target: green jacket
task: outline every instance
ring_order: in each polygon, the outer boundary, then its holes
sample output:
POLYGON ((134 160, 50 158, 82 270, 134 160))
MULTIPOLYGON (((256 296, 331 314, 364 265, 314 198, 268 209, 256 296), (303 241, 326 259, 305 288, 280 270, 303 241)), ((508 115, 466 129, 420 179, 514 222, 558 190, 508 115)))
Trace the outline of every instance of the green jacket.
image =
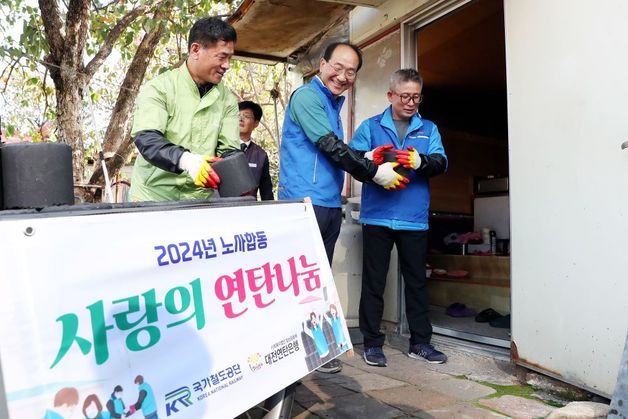
MULTIPOLYGON (((236 97, 220 82, 201 98, 197 87, 184 63, 181 67, 163 73, 147 83, 141 90, 137 98, 131 137, 144 130, 157 130, 164 134, 167 140, 197 154, 213 156, 220 155, 228 149, 239 149, 239 112, 236 97)), ((186 173, 177 174, 160 169, 145 160, 142 156, 138 156, 135 163, 129 194, 132 201, 165 201, 191 199, 209 199, 214 190, 197 187, 186 173)))

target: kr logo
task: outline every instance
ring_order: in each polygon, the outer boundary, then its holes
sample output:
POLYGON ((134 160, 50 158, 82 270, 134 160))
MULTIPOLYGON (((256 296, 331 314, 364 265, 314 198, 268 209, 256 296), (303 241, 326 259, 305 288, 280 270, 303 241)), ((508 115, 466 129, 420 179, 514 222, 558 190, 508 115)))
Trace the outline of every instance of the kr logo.
POLYGON ((173 413, 178 413, 180 408, 188 407, 193 404, 191 400, 191 392, 188 387, 184 386, 165 395, 166 403, 166 412, 168 417, 173 413), (177 403, 179 404, 177 407, 177 403))

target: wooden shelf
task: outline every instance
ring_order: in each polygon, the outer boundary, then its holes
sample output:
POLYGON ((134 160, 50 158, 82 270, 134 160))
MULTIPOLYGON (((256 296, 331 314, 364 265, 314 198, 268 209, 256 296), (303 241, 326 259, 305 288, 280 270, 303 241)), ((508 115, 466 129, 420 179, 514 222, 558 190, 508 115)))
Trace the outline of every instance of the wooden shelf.
POLYGON ((499 312, 510 312, 510 257, 506 256, 447 255, 428 255, 427 260, 433 269, 440 268, 448 271, 461 270, 469 272, 470 276, 465 278, 453 278, 437 276, 432 272, 432 276, 428 281, 428 286, 431 303, 445 308, 454 302, 459 302, 481 310, 488 307, 492 307, 499 312))
POLYGON ((427 280, 433 281, 446 282, 467 284, 472 285, 480 285, 497 287, 506 288, 510 288, 510 280, 507 278, 495 278, 473 277, 459 278, 437 277, 431 277, 427 280))
POLYGON ((464 255, 427 255, 427 262, 431 265, 433 269, 444 269, 448 271, 461 270, 468 271, 471 277, 463 278, 456 278, 438 277, 438 280, 465 283, 476 283, 486 285, 508 287, 510 286, 510 256, 486 256, 464 255))

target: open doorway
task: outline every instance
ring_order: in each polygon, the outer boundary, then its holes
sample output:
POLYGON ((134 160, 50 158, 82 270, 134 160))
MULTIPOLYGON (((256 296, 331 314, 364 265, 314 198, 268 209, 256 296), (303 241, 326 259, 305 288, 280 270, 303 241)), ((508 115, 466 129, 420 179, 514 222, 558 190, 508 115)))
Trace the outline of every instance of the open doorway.
POLYGON ((449 160, 448 172, 431 180, 430 235, 428 262, 431 275, 428 285, 431 304, 431 318, 435 332, 504 347, 510 347, 510 279, 508 175, 508 150, 506 77, 503 2, 499 0, 475 0, 448 15, 415 31, 418 67, 424 78, 424 99, 420 111, 423 117, 435 121, 438 125, 449 160), (493 322, 483 321, 497 316, 503 316, 493 322))

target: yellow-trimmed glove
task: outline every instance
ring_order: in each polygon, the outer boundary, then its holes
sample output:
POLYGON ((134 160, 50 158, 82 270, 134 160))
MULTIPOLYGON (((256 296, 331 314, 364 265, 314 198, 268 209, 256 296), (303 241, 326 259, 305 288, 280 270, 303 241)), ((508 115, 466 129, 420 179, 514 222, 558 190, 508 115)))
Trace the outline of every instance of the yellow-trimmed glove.
POLYGON ((421 158, 419 153, 410 145, 407 150, 396 150, 396 156, 397 162, 405 168, 410 169, 417 170, 421 165, 421 158))
POLYGON ((388 162, 379 166, 377 171, 373 179, 374 182, 388 190, 393 190, 404 189, 409 181, 409 179, 396 172, 394 168, 400 165, 397 163, 392 163, 388 162))
POLYGON ((375 164, 380 165, 384 162, 384 158, 383 153, 387 151, 391 151, 393 147, 392 143, 387 145, 381 146, 380 146, 371 151, 365 153, 365 157, 370 160, 372 160, 375 164))
POLYGON ((212 168, 210 163, 218 160, 218 158, 200 155, 188 152, 184 152, 179 161, 178 167, 187 173, 192 179, 197 186, 207 188, 217 189, 220 183, 220 178, 216 172, 212 168))

